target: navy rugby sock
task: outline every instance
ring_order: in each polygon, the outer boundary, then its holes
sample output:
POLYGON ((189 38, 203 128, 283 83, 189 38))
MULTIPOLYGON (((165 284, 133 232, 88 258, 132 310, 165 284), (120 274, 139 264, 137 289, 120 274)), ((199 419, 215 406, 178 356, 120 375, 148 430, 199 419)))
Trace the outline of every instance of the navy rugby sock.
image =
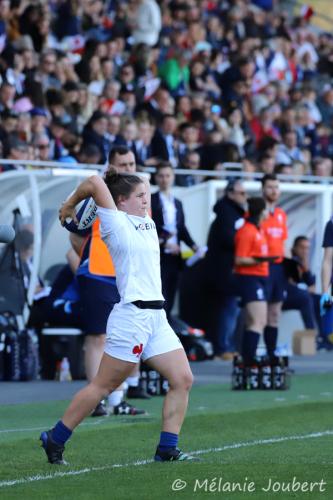
POLYGON ((64 445, 69 438, 71 437, 72 433, 72 432, 69 428, 65 426, 61 420, 55 425, 55 426, 52 430, 52 440, 59 444, 64 445))
POLYGON ((268 356, 272 357, 274 354, 277 345, 278 329, 277 327, 267 326, 266 326, 264 330, 264 339, 266 346, 268 356))
POLYGON ((243 335, 242 344, 242 354, 244 362, 246 363, 253 362, 251 361, 255 358, 258 342, 259 342, 260 334, 254 331, 248 330, 246 330, 243 335))
POLYGON ((164 450, 172 448, 176 448, 178 443, 178 435, 173 433, 165 432, 162 431, 160 435, 160 442, 158 446, 159 449, 164 450))

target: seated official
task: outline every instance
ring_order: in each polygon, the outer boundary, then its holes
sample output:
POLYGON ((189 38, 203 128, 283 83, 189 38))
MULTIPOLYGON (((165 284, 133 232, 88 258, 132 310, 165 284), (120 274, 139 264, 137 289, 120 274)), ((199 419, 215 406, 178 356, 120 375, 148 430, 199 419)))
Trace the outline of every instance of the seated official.
POLYGON ((315 283, 316 279, 314 274, 310 270, 309 258, 310 250, 310 241, 306 236, 300 235, 295 238, 291 251, 292 259, 284 259, 284 266, 288 282, 287 285, 287 297, 283 304, 283 311, 292 310, 299 310, 303 321, 305 329, 318 329, 318 336, 321 337, 322 325, 322 321, 320 315, 320 295, 315 293, 315 283))

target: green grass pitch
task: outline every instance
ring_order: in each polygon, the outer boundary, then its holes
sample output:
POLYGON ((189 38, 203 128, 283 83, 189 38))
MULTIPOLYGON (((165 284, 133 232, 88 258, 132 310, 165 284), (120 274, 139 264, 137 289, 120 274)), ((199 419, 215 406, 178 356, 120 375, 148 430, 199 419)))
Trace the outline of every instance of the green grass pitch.
POLYGON ((333 374, 294 376, 290 391, 274 391, 232 392, 228 385, 197 386, 192 389, 189 409, 180 439, 180 446, 184 451, 195 452, 200 460, 196 462, 152 463, 152 457, 159 435, 162 398, 154 398, 140 403, 150 414, 140 417, 108 417, 96 419, 89 418, 79 427, 66 447, 67 466, 50 466, 38 440, 40 431, 47 429, 60 418, 68 402, 1 406, 0 411, 0 499, 94 499, 161 499, 168 498, 191 499, 220 498, 230 500, 269 499, 333 499, 333 374))

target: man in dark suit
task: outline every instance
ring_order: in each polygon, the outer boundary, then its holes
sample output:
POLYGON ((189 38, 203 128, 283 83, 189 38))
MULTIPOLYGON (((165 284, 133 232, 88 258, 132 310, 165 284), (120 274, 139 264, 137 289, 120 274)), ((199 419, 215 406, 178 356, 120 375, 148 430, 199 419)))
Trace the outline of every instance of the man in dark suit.
POLYGON ((174 168, 178 166, 178 147, 177 142, 175 138, 175 134, 177 126, 177 121, 173 114, 165 114, 162 119, 161 126, 157 128, 151 142, 151 152, 152 156, 161 160, 166 161, 171 163, 174 168))
POLYGON ((164 162, 158 165, 155 178, 159 191, 152 195, 151 200, 152 217, 156 225, 157 231, 159 237, 161 254, 161 268, 162 290, 166 303, 165 307, 167 315, 169 316, 173 306, 183 262, 181 256, 180 243, 183 242, 195 252, 198 248, 191 237, 186 227, 184 213, 182 203, 172 195, 171 188, 174 182, 174 171, 170 163, 164 162))

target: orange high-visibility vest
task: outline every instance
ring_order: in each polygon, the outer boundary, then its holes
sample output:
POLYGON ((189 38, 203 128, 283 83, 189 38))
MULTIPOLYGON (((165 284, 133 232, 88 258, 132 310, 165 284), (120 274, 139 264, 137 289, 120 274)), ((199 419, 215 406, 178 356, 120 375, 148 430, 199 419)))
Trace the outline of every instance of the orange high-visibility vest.
POLYGON ((92 227, 91 240, 90 244, 89 259, 89 272, 92 274, 111 277, 115 277, 116 273, 114 265, 111 257, 106 245, 101 238, 99 227, 100 223, 99 219, 97 218, 92 227))

